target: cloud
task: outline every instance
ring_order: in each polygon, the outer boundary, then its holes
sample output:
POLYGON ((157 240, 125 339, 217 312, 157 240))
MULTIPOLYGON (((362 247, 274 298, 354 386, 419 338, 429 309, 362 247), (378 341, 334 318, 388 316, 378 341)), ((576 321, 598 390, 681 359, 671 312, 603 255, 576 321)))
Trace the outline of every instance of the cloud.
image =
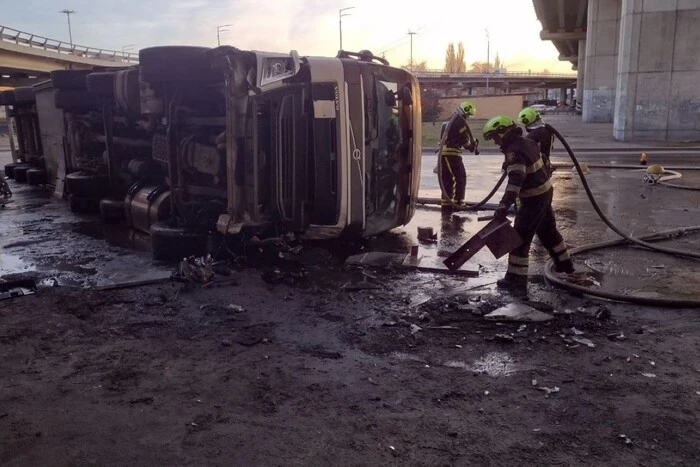
POLYGON ((423 3, 419 9, 413 2, 392 2, 377 0, 279 0, 275 2, 254 0, 26 0, 19 2, 3 0, 2 25, 61 40, 68 40, 66 18, 57 12, 64 7, 78 10, 72 17, 74 43, 78 44, 120 50, 124 45, 135 44, 137 48, 171 44, 216 46, 216 25, 233 24, 221 36, 223 43, 251 49, 284 52, 294 48, 302 54, 317 55, 335 55, 338 48, 338 9, 350 6, 355 6, 343 20, 343 43, 347 50, 369 49, 378 53, 388 48, 387 56, 394 64, 403 65, 409 62, 408 29, 419 32, 414 38, 414 61, 428 60, 431 67, 442 67, 446 44, 451 41, 464 41, 468 63, 486 58, 485 28, 489 28, 491 39, 491 59, 497 50, 506 63, 517 64, 519 69, 527 70, 529 66, 546 67, 552 70, 569 71, 570 65, 557 61, 557 52, 549 42, 542 42, 538 35, 540 26, 535 17, 532 2, 523 0, 500 0, 497 12, 490 2, 456 2, 452 0, 433 0, 423 3))

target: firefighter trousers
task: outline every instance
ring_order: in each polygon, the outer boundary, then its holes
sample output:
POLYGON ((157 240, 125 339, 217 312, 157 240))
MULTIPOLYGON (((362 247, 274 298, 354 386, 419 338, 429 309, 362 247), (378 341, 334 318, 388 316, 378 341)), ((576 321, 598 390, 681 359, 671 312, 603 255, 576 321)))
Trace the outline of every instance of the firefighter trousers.
POLYGON ((553 194, 553 188, 547 192, 538 196, 520 199, 520 207, 515 218, 514 227, 523 240, 523 244, 509 253, 508 271, 506 275, 506 279, 522 280, 527 278, 529 263, 529 253, 532 241, 536 234, 553 260, 558 272, 573 272, 573 265, 561 234, 557 230, 555 217, 551 206, 553 194))
POLYGON ((443 204, 449 204, 450 201, 459 203, 464 201, 465 195, 467 177, 465 167, 461 155, 441 155, 442 159, 442 173, 440 174, 445 192, 443 195, 443 204), (450 198, 445 199, 445 195, 450 198))

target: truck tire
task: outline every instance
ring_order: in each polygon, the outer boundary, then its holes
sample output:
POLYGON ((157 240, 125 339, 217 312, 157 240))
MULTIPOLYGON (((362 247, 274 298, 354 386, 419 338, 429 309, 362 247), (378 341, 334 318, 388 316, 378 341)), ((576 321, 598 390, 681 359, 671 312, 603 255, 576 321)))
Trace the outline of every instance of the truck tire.
POLYGON ((13 90, 14 96, 15 104, 33 104, 36 99, 34 93, 33 87, 20 87, 13 90))
POLYGON ((139 70, 134 69, 132 70, 120 70, 115 73, 114 90, 114 95, 116 103, 124 112, 129 113, 135 116, 141 116, 141 110, 140 88, 139 79, 139 70))
POLYGON ((54 88, 61 90, 87 90, 86 76, 93 72, 90 70, 55 70, 49 73, 54 88))
POLYGON ((29 185, 41 185, 46 184, 47 175, 45 170, 36 168, 31 169, 27 170, 26 175, 27 181, 29 185))
POLYGON ((153 223, 150 228, 153 259, 167 261, 179 261, 184 258, 190 256, 204 256, 207 252, 208 238, 208 234, 193 229, 177 227, 170 221, 153 223))
POLYGON ((18 183, 27 183, 27 171, 33 167, 26 165, 21 165, 14 168, 13 173, 14 180, 18 183))
POLYGON ((108 190, 108 177, 101 175, 97 175, 84 172, 74 172, 66 175, 66 189, 68 193, 83 197, 98 198, 105 194, 108 190))
POLYGON ((84 90, 57 90, 54 96, 56 108, 67 111, 82 112, 99 109, 99 104, 95 95, 91 94, 84 90))
POLYGON ((115 72, 99 72, 90 74, 86 76, 87 91, 90 93, 103 96, 115 96, 115 72))
POLYGON ((6 177, 11 178, 15 177, 14 176, 14 169, 17 167, 23 165, 19 163, 9 163, 11 164, 6 164, 4 167, 4 172, 6 177))
POLYGON ((159 46, 139 50, 140 73, 141 79, 149 83, 164 83, 168 82, 183 83, 213 83, 223 81, 224 77, 221 72, 212 69, 205 57, 205 52, 211 49, 205 47, 183 46, 159 46))
POLYGON ((73 194, 69 194, 68 198, 70 211, 77 214, 94 214, 99 212, 99 208, 100 198, 78 196, 73 194))
POLYGON ((125 202, 109 199, 101 199, 99 205, 100 217, 102 222, 106 224, 114 224, 122 222, 126 219, 125 202))

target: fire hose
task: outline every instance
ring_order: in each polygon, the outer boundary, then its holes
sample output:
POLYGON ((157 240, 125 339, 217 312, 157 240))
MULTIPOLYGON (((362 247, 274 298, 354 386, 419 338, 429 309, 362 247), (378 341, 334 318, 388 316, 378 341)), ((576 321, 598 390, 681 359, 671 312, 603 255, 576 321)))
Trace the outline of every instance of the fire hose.
MULTIPOLYGON (((696 259, 700 259, 700 252, 677 249, 655 245, 651 242, 675 238, 690 233, 700 231, 700 225, 678 228, 640 237, 633 237, 615 225, 604 213, 598 204, 588 184, 581 166, 572 149, 562 135, 554 128, 547 124, 546 126, 560 141, 568 153, 580 178, 585 191, 594 209, 602 221, 622 239, 616 240, 585 245, 571 250, 570 255, 572 256, 586 252, 626 244, 635 244, 652 251, 679 257, 696 259)), ((550 259, 545 266, 544 273, 548 281, 560 287, 573 292, 612 300, 647 305, 667 307, 700 307, 700 299, 683 299, 655 297, 641 297, 612 292, 597 290, 571 283, 553 272, 554 261, 550 259)), ((676 179, 679 174, 675 173, 670 176, 676 179)))

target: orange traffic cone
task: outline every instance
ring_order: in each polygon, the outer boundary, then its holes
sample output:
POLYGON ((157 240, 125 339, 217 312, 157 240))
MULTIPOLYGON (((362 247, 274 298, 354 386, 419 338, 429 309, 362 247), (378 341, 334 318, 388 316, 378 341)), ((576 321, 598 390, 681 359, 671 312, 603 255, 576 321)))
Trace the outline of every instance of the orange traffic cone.
POLYGON ((642 153, 640 159, 640 165, 647 165, 647 155, 644 153, 642 153))

